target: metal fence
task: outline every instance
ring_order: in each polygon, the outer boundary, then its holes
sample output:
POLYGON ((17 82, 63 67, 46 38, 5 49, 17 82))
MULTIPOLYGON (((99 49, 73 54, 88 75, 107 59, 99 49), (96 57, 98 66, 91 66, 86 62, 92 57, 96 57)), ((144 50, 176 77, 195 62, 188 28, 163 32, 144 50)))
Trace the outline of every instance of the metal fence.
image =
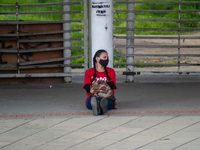
POLYGON ((35 77, 64 77, 66 82, 71 82, 71 76, 82 75, 84 73, 78 73, 74 74, 70 71, 72 66, 84 66, 85 70, 87 69, 87 35, 87 0, 76 2, 70 2, 70 0, 63 0, 63 2, 55 3, 43 3, 35 4, 37 3, 27 4, 19 4, 17 0, 16 0, 16 4, 0 4, 0 7, 12 7, 16 10, 12 12, 0 12, 0 15, 16 15, 16 20, 9 21, 5 20, 1 21, 0 22, 1 29, 6 27, 8 25, 12 25, 16 26, 16 30, 12 33, 7 34, 3 33, 0 33, 0 40, 2 44, 0 49, 1 59, 2 61, 2 56, 6 54, 6 53, 15 54, 17 58, 16 64, 0 63, 0 78, 12 78, 35 77), (46 59, 30 61, 31 60, 23 60, 19 57, 24 54, 29 55, 29 53, 49 52, 50 51, 63 51, 63 57, 61 58, 46 59), (60 24, 64 27, 60 30, 49 30, 41 32, 22 33, 19 26, 28 25, 42 25, 44 24, 46 25, 51 24, 60 24), (20 15, 28 15, 33 14, 31 15, 40 14, 62 14, 64 20, 30 21, 23 21, 18 19, 20 15), (39 11, 31 12, 29 11, 25 12, 19 11, 19 8, 24 7, 34 7, 55 6, 62 6, 62 11, 39 11), (40 46, 42 42, 46 43, 51 42, 63 42, 62 46, 58 47, 58 46, 55 47, 49 46, 45 48, 40 48, 36 47, 34 48, 30 45, 23 48, 19 45, 26 43, 39 43, 40 46), (57 68, 63 68, 63 71, 51 73, 47 72, 43 73, 30 73, 32 72, 23 73, 22 69, 30 69, 53 68, 57 68), (84 56, 71 56, 71 49, 84 49, 84 56), (71 20, 70 14, 83 13, 83 17, 82 20, 71 20), (83 28, 71 29, 70 24, 74 22, 83 22, 83 28), (84 58, 84 64, 72 64, 70 59, 76 59, 79 58, 84 58), (83 10, 73 11, 69 10, 71 5, 82 5, 83 10), (56 34, 62 34, 62 37, 52 38, 39 38, 36 36, 53 35, 56 34), (84 37, 71 37, 71 32, 83 32, 84 37), (85 45, 75 46, 71 46, 71 41, 83 41, 85 45), (11 40, 16 42, 16 46, 6 47, 4 42, 7 41, 11 41, 11 40), (17 70, 17 73, 7 73, 12 70, 17 70), (24 38, 22 37, 32 36, 37 38, 24 38), (64 63, 57 63, 62 62, 64 63))
MULTIPOLYGON (((72 2, 69 0, 63 0, 63 2, 57 3, 24 4, 18 4, 18 0, 16 0, 16 4, 0 4, 0 7, 10 7, 17 8, 12 12, 0 12, 0 15, 16 15, 16 20, 10 21, 0 21, 0 26, 2 27, 8 25, 14 25, 16 29, 14 33, 0 33, 0 41, 11 40, 16 41, 16 48, 7 47, 1 43, 0 54, 0 62, 3 62, 2 55, 8 53, 16 54, 17 58, 16 64, 8 64, 0 63, 0 78, 13 78, 36 77, 64 77, 65 82, 70 82, 72 76, 83 76, 84 72, 71 73, 71 66, 83 66, 85 71, 88 66, 88 61, 87 18, 87 0, 83 0, 79 2, 72 2), (52 30, 41 32, 21 33, 19 29, 20 26, 29 24, 33 25, 42 24, 62 24, 63 26, 62 30, 52 30), (36 53, 54 51, 63 51, 63 56, 64 57, 30 61, 25 61, 20 59, 21 54, 36 53), (63 14, 63 20, 33 21, 22 21, 18 19, 18 15, 24 15, 26 14, 63 14), (39 7, 44 6, 54 6, 57 5, 64 7, 62 11, 47 11, 23 12, 19 11, 19 7, 31 7, 35 6, 39 7), (37 48, 28 47, 21 49, 19 44, 28 43, 33 43, 48 42, 50 41, 54 41, 63 42, 62 46, 53 47, 37 48), (29 72, 23 73, 24 69, 53 68, 63 68, 63 71, 51 73, 47 72, 38 73, 34 72, 34 73, 29 72), (26 39, 21 37, 31 36, 50 35, 54 34, 62 34, 62 37, 52 38, 36 38, 26 39), (71 49, 84 49, 84 56, 71 56, 71 49), (74 22, 82 22, 85 27, 78 29, 71 29, 70 24, 74 22), (75 13, 83 13, 83 19, 79 20, 71 20, 70 15, 75 13), (83 10, 71 11, 70 6, 77 4, 83 5, 83 10), (84 58, 84 64, 72 64, 70 59, 75 59, 78 58, 84 58), (72 32, 83 32, 84 36, 80 37, 72 38, 71 35, 72 32), (85 45, 71 46, 71 41, 83 41, 85 45), (14 70, 18 72, 8 72, 14 70), (9 71, 3 73, 1 71, 9 71), (55 63, 57 62, 63 62, 61 63, 55 63)), ((200 66, 200 63, 181 63, 181 57, 200 57, 200 53, 189 53, 185 54, 181 53, 182 48, 192 49, 190 48, 200 49, 200 42, 195 45, 181 45, 181 40, 192 39, 200 39, 200 36, 185 36, 181 35, 181 31, 198 31, 200 28, 195 27, 187 28, 181 28, 181 22, 199 22, 200 19, 181 19, 181 13, 194 12, 200 12, 200 10, 182 10, 180 6, 190 4, 200 4, 200 1, 185 1, 181 0, 175 1, 133 1, 135 0, 119 1, 115 0, 114 4, 125 4, 128 8, 125 10, 114 10, 113 13, 126 13, 127 18, 121 19, 114 18, 114 21, 122 21, 126 22, 127 27, 114 27, 114 30, 125 30, 127 35, 114 35, 114 39, 126 40, 126 44, 118 44, 114 45, 114 48, 125 48, 127 53, 121 54, 115 54, 113 56, 126 57, 126 62, 114 62, 114 65, 126 65, 126 71, 120 71, 116 74, 122 74, 127 76, 127 81, 132 83, 134 75, 200 75, 200 71, 181 71, 181 67, 194 66, 200 66), (136 19, 136 13, 146 13, 144 12, 159 13, 178 13, 178 19, 136 19), (178 5, 178 10, 139 10, 135 9, 135 4, 174 4, 178 5), (147 28, 135 27, 135 22, 178 22, 178 28, 147 28), (135 62, 135 57, 152 57, 150 58, 163 57, 176 58, 178 63, 143 63, 135 62), (173 36, 161 36, 163 35, 155 36, 136 36, 134 32, 138 30, 144 30, 174 31, 178 31, 177 37, 173 36), (143 65, 148 66, 177 66, 177 71, 139 71, 135 69, 135 65, 139 66, 143 65), (170 39, 177 40, 178 44, 174 45, 164 44, 160 45, 154 44, 149 45, 147 44, 136 44, 135 40, 147 40, 150 39, 162 39, 166 40, 170 39), (143 49, 150 49, 154 48, 159 49, 163 48, 168 49, 176 49, 176 53, 169 54, 164 52, 155 54, 149 53, 137 53, 134 51, 138 48, 143 49)))
POLYGON ((181 63, 181 57, 200 57, 200 53, 191 54, 189 53, 185 54, 181 53, 182 48, 187 48, 188 50, 192 48, 196 48, 196 49, 200 50, 200 40, 197 45, 181 45, 181 40, 192 39, 200 39, 200 36, 182 36, 180 31, 196 31, 200 30, 200 28, 195 27, 187 28, 182 28, 181 25, 182 22, 199 22, 200 19, 181 19, 181 13, 196 12, 200 12, 200 10, 182 10, 181 7, 182 5, 193 4, 200 4, 200 1, 185 1, 181 0, 175 1, 140 1, 129 0, 125 1, 115 1, 115 3, 122 4, 127 4, 127 10, 114 10, 114 12, 121 13, 127 13, 127 18, 121 19, 114 19, 114 21, 126 21, 128 27, 115 27, 114 30, 126 30, 126 35, 122 36, 114 36, 115 39, 126 39, 126 45, 114 45, 114 48, 122 48, 122 47, 126 48, 126 54, 115 54, 114 56, 126 56, 126 62, 120 63, 114 63, 114 65, 126 65, 126 72, 123 72, 124 75, 127 75, 127 81, 132 82, 133 80, 133 75, 191 75, 200 75, 200 71, 196 70, 197 71, 181 71, 181 66, 200 66, 200 63, 181 63), (178 28, 147 28, 135 27, 134 24, 136 21, 139 22, 178 22, 178 28), (160 18, 152 19, 136 19, 136 13, 146 13, 144 12, 159 13, 178 13, 178 19, 158 19, 160 18), (174 4, 178 5, 178 10, 139 10, 135 9, 135 4, 174 4), (134 61, 134 57, 170 57, 177 58, 177 63, 139 63, 134 61), (133 32, 138 30, 148 30, 173 31, 177 31, 178 33, 177 37, 171 36, 162 36, 164 35, 156 36, 136 36, 133 32), (140 39, 144 40, 153 39, 172 39, 178 41, 177 45, 156 45, 150 44, 152 45, 142 44, 144 45, 136 44, 134 41, 140 39), (177 66, 177 71, 135 71, 134 68, 135 65, 155 66, 177 66), (170 49, 176 49, 177 54, 170 54, 163 52, 161 54, 157 53, 155 54, 147 53, 149 54, 139 53, 134 53, 136 48, 149 49, 155 48, 159 49, 163 48, 170 49))

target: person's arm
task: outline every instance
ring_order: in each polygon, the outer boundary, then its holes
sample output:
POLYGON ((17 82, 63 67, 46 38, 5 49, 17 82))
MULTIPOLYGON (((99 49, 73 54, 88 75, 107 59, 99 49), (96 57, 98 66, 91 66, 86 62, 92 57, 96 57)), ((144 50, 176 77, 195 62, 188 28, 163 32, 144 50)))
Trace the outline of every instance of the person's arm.
POLYGON ((86 91, 86 92, 90 93, 90 88, 91 84, 86 84, 84 87, 86 91))
POLYGON ((92 85, 91 80, 92 74, 91 69, 87 69, 84 76, 84 86, 83 87, 86 91, 86 92, 90 93, 90 86, 92 85))
POLYGON ((112 89, 116 88, 114 84, 114 82, 110 81, 111 82, 107 82, 107 83, 110 87, 112 89))
POLYGON ((116 75, 114 69, 110 69, 109 73, 110 81, 106 83, 113 89, 117 89, 116 82, 116 75))

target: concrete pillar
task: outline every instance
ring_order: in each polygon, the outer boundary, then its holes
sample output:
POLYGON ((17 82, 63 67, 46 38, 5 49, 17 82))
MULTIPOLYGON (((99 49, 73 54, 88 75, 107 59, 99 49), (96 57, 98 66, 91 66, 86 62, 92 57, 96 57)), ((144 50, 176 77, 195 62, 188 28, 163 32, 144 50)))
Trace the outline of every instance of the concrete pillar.
POLYGON ((103 49, 107 51, 109 56, 109 62, 108 67, 113 67, 113 0, 89 0, 89 40, 90 44, 89 48, 90 52, 90 57, 89 55, 90 60, 89 64, 91 68, 93 64, 92 62, 92 59, 96 51, 100 49, 103 49))

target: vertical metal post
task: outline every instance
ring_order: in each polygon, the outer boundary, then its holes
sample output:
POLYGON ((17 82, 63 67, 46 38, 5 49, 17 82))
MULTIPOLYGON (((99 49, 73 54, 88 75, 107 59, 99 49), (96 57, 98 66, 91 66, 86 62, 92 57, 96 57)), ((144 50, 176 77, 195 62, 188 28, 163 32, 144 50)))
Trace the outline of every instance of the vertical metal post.
POLYGON ((88 68, 88 48, 87 33, 87 0, 84 0, 83 3, 84 7, 83 5, 84 11, 84 70, 86 71, 88 68))
POLYGON ((89 35, 89 68, 93 67, 92 66, 92 62, 93 64, 91 57, 92 59, 92 47, 91 49, 92 45, 91 47, 92 43, 91 45, 92 41, 91 34, 91 10, 92 12, 91 7, 91 0, 88 0, 88 14, 89 18, 88 21, 89 35))
POLYGON ((179 0, 179 11, 178 20, 179 18, 178 27, 178 47, 179 45, 178 50, 178 71, 180 71, 180 27, 181 29, 180 25, 181 13, 181 2, 180 4, 181 0, 179 0))
MULTIPOLYGON (((63 52, 63 56, 64 58, 71 57, 71 51, 70 46, 71 48, 71 43, 70 41, 71 35, 70 31, 69 32, 63 33, 63 39, 66 40, 66 39, 69 41, 64 41, 63 44, 64 49, 63 52)), ((70 17, 70 13, 64 13, 63 16, 63 21, 69 21, 69 22, 64 22, 63 25, 63 30, 70 30, 71 27, 70 24, 70 17)), ((70 0, 63 0, 63 11, 68 12, 70 11, 70 0)), ((63 78, 65 83, 70 83, 71 81, 71 76, 67 76, 63 78)), ((71 67, 64 67, 64 73, 71 73, 71 67)), ((69 65, 71 64, 71 60, 66 60, 62 63, 69 65)))
MULTIPOLYGON (((134 38, 133 40, 134 34, 134 21, 130 21, 133 19, 134 19, 134 13, 129 11, 133 11, 134 9, 134 5, 133 3, 129 3, 129 2, 133 2, 135 0, 127 0, 128 4, 127 2, 127 11, 128 9, 127 16, 127 27, 128 29, 126 33, 127 38, 126 43, 127 46, 133 46, 134 44, 134 38)), ((134 54, 134 48, 132 47, 127 47, 126 50, 126 54, 130 55, 133 54, 134 54)), ((127 75, 126 78, 126 82, 134 82, 134 76, 132 75, 127 75)), ((128 56, 127 55, 126 62, 130 64, 134 62, 134 57, 128 56)), ((134 70, 134 66, 132 65, 127 65, 126 67, 126 71, 129 72, 131 71, 132 73, 134 70)))
POLYGON ((20 61, 19 60, 20 55, 19 57, 19 30, 18 17, 18 8, 19 10, 18 4, 18 0, 16 0, 16 22, 17 20, 16 26, 17 40, 17 63, 18 65, 17 64, 18 68, 18 73, 20 73, 20 70, 18 64, 19 66, 20 61))

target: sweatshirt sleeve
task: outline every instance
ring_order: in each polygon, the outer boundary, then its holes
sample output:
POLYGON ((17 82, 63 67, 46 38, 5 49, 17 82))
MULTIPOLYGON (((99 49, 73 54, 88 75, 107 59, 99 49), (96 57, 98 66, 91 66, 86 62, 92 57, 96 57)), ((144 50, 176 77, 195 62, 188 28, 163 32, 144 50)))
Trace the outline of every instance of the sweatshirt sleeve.
POLYGON ((107 83, 110 87, 112 89, 116 88, 114 84, 114 82, 110 81, 112 82, 107 82, 107 83))
POLYGON ((90 88, 91 84, 86 84, 84 87, 86 91, 86 92, 90 93, 90 88))
MULTIPOLYGON (((113 82, 114 86, 112 85, 110 85, 114 87, 113 88, 111 87, 113 89, 117 89, 116 82, 116 75, 114 69, 110 68, 109 73, 109 77, 111 78, 109 82, 113 82)), ((113 84, 111 83, 110 83, 108 84, 113 84)))
POLYGON ((85 85, 89 84, 93 84, 91 82, 92 75, 92 71, 89 69, 87 69, 84 76, 84 83, 83 87, 85 90, 85 85))

